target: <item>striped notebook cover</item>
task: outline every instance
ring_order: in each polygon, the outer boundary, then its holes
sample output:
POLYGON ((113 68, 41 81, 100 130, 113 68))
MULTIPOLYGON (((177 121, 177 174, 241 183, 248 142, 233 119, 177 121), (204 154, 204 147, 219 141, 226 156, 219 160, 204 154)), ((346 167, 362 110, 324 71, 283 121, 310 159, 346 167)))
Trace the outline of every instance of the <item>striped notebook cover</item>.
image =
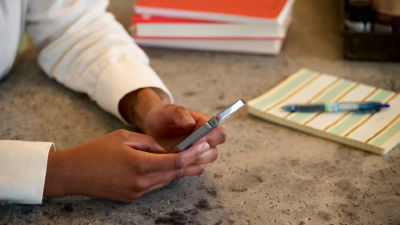
POLYGON ((380 154, 385 154, 395 147, 400 141, 400 97, 398 93, 370 86, 333 76, 312 71, 306 69, 302 69, 289 77, 278 85, 264 94, 248 102, 248 109, 249 113, 267 120, 335 141, 358 148, 380 154), (386 109, 374 114, 340 113, 290 113, 284 111, 280 108, 284 105, 296 103, 338 102, 341 101, 376 101, 390 104, 390 108, 386 109))

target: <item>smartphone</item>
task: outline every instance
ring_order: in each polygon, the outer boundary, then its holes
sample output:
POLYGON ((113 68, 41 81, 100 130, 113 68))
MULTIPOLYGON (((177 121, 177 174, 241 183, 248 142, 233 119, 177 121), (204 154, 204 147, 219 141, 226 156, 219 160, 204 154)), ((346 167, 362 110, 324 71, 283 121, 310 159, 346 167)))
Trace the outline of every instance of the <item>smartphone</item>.
POLYGON ((180 143, 174 148, 176 150, 180 152, 185 150, 192 146, 195 143, 201 138, 203 137, 214 129, 238 110, 245 105, 245 104, 244 100, 240 99, 215 116, 213 117, 207 122, 197 129, 180 143))

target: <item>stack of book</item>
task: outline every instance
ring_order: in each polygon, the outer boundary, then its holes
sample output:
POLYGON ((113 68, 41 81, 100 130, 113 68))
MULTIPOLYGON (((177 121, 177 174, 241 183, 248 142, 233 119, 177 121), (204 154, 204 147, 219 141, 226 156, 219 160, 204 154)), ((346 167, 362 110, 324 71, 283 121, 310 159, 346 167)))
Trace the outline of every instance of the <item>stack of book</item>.
POLYGON ((137 43, 143 46, 164 47, 171 48, 205 50, 238 52, 262 54, 279 54, 286 35, 291 19, 291 11, 294 0, 251 0, 241 1, 219 0, 202 0, 198 1, 176 0, 138 0, 135 7, 135 14, 132 19, 133 27, 133 36, 137 43))

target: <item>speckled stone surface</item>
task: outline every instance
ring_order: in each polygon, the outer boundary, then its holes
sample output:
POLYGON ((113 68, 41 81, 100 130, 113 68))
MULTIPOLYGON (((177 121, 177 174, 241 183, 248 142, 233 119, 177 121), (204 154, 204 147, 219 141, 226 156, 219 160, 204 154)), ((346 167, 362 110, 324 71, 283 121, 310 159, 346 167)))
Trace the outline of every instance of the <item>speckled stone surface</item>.
MULTIPOLYGON (((219 159, 207 168, 202 176, 181 178, 162 189, 148 194, 133 204, 126 204, 77 196, 73 196, 60 199, 45 199, 42 205, 0 205, 0 224, 183 224, 237 225, 260 224, 400 224, 400 146, 384 157, 371 154, 257 119, 242 111, 224 123, 228 134, 227 142, 219 148, 219 159)), ((282 52, 279 56, 264 56, 145 48, 153 66, 174 94, 176 103, 210 114, 214 114, 237 98, 251 99, 261 94, 280 82, 294 72, 303 67, 399 92, 400 88, 400 64, 348 61, 342 59, 342 40, 336 0, 297 0, 294 9, 294 19, 282 52)), ((119 121, 100 109, 84 95, 75 93, 46 77, 36 63, 36 53, 31 49, 18 59, 13 70, 0 84, 0 139, 54 141, 58 149, 65 149, 120 128, 127 128, 119 121)), ((112 1, 111 10, 125 26, 129 25, 132 3, 128 1, 112 1)))

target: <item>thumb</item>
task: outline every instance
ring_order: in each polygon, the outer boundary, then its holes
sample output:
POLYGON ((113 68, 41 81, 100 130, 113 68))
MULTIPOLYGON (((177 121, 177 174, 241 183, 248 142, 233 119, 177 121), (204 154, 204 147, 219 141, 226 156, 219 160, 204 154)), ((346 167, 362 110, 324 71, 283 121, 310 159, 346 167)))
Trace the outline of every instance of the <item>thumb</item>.
POLYGON ((196 125, 196 121, 193 118, 189 110, 182 106, 170 105, 170 107, 167 107, 166 111, 167 117, 169 117, 176 126, 182 128, 190 128, 196 125))
POLYGON ((134 141, 130 141, 126 142, 127 145, 133 149, 147 152, 156 153, 168 153, 168 151, 158 144, 151 136, 140 134, 140 137, 136 140, 134 141))

